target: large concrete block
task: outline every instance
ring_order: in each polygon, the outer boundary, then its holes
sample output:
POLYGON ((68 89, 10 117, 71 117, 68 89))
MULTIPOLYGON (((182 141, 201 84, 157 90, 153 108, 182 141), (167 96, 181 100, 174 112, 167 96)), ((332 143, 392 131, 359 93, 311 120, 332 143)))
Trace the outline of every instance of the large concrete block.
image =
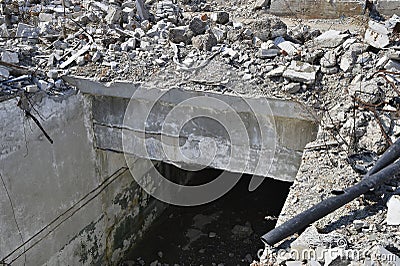
POLYGON ((126 82, 117 82, 107 85, 70 77, 69 82, 76 85, 84 93, 96 95, 93 99, 93 110, 94 126, 97 148, 127 153, 143 158, 171 163, 179 166, 183 164, 205 166, 236 172, 266 176, 287 181, 292 181, 297 172, 304 146, 314 138, 317 128, 317 120, 299 104, 282 100, 263 98, 244 98, 235 96, 176 89, 168 90, 160 88, 152 88, 137 92, 139 87, 126 82), (159 93, 163 94, 161 98, 154 99, 159 93))

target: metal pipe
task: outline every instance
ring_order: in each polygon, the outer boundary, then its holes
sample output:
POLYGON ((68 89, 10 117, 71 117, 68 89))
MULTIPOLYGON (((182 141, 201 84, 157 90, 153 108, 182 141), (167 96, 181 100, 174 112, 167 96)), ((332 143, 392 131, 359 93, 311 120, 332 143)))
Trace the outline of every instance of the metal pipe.
POLYGON ((400 139, 398 139, 381 157, 359 183, 345 190, 344 193, 324 200, 316 205, 301 213, 279 226, 265 234, 261 238, 264 243, 271 246, 279 242, 297 232, 303 229, 314 222, 320 219, 360 196, 375 188, 391 178, 400 172, 400 160, 396 160, 400 157, 400 139))

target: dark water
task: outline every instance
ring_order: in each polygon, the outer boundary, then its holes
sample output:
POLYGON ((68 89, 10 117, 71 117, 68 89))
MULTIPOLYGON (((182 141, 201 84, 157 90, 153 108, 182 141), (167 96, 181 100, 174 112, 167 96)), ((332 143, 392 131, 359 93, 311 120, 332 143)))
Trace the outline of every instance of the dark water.
MULTIPOLYGON (((265 219, 265 216, 278 216, 289 191, 290 183, 267 179, 253 192, 248 192, 248 186, 251 176, 244 175, 232 190, 221 198, 206 205, 195 207, 182 207, 170 206, 155 222, 139 244, 134 247, 126 258, 125 265, 149 265, 155 261, 162 264, 151 264, 155 265, 217 265, 221 263, 225 265, 249 265, 249 260, 257 258, 257 252, 264 247, 259 237, 275 226, 276 221, 265 219), (239 231, 232 232, 235 226, 239 231)), ((220 174, 219 170, 207 169, 195 173, 198 179, 207 175, 207 179, 214 178, 220 174)))

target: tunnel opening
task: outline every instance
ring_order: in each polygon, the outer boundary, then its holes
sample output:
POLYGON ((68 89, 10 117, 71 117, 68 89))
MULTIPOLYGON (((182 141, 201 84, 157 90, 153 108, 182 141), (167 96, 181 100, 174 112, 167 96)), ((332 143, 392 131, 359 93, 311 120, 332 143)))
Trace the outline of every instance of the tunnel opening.
MULTIPOLYGON (((123 265, 217 265, 221 264, 228 265, 247 265, 254 259, 258 259, 258 253, 264 247, 260 239, 265 232, 275 227, 276 221, 287 197, 292 183, 277 180, 270 178, 265 178, 262 184, 254 191, 250 192, 248 188, 252 175, 244 174, 235 186, 227 193, 220 198, 207 204, 191 207, 183 207, 171 205, 155 220, 139 242, 131 248, 124 260, 123 265)), ((222 170, 207 168, 197 171, 188 171, 167 163, 159 162, 154 164, 160 173, 174 183, 190 185, 199 185, 212 181, 221 174, 222 170)))

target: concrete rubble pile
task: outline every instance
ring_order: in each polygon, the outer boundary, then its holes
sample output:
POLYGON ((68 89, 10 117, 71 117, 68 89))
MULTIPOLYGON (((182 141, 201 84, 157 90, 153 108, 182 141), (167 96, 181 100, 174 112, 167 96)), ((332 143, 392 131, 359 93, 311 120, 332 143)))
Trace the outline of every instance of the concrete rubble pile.
MULTIPOLYGON (((34 0, 25 1, 1 0, 0 5, 0 96, 15 95, 21 92, 34 93, 38 91, 56 94, 64 92, 70 88, 62 79, 62 75, 84 75, 105 82, 117 79, 126 79, 134 81, 162 81, 163 86, 180 86, 186 89, 212 90, 231 93, 226 85, 230 82, 244 81, 250 85, 232 92, 236 94, 264 95, 297 100, 313 108, 322 119, 318 139, 310 145, 289 199, 292 204, 285 209, 281 219, 285 220, 320 200, 321 196, 329 196, 330 191, 341 190, 354 183, 369 169, 378 156, 400 135, 399 111, 400 93, 398 86, 400 79, 400 17, 394 15, 384 21, 370 21, 360 29, 354 26, 346 30, 330 29, 316 29, 297 22, 289 26, 277 17, 255 13, 254 9, 262 9, 266 1, 249 2, 247 8, 234 5, 219 6, 217 2, 188 0, 132 1, 98 1, 54 0, 44 4, 34 0)), ((387 210, 386 202, 389 198, 369 195, 326 218, 318 227, 340 233, 354 246, 380 247, 376 252, 384 252, 389 245, 400 251, 399 218, 397 211, 400 203, 397 196, 391 197, 387 220, 393 227, 385 224, 387 210), (377 210, 369 217, 365 212, 377 210), (353 218, 362 222, 348 222, 353 218), (331 220, 335 226, 328 227, 331 220)), ((381 189, 388 195, 400 186, 397 179, 381 189)))

